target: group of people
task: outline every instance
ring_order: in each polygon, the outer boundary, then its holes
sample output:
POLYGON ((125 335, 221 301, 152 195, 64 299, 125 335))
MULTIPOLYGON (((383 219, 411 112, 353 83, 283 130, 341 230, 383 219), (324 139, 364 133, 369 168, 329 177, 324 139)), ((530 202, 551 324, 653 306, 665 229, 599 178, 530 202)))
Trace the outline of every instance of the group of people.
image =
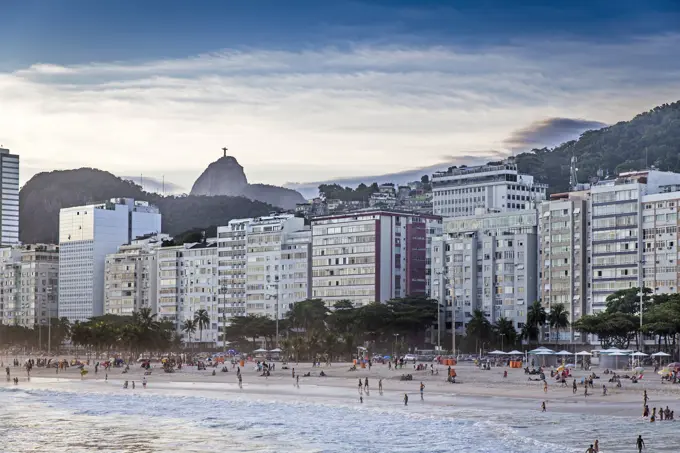
POLYGON ((667 420, 674 420, 674 411, 669 408, 667 405, 665 409, 663 407, 659 407, 657 413, 657 408, 653 406, 651 413, 648 404, 649 400, 646 389, 643 393, 643 418, 649 417, 650 422, 654 423, 657 419, 657 416, 660 421, 667 420))
MULTIPOLYGON (((143 377, 142 382, 143 388, 146 389, 147 387, 147 381, 146 377, 143 377)), ((129 384, 128 380, 125 380, 123 386, 124 389, 128 389, 129 385, 129 384)), ((135 381, 132 381, 132 389, 135 389, 135 381)))

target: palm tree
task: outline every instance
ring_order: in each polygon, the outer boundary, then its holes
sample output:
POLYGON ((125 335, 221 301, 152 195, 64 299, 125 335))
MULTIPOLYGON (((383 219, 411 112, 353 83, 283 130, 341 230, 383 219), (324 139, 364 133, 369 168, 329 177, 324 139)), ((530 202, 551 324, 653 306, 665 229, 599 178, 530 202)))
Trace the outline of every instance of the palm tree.
POLYGON ((560 329, 569 327, 569 315, 563 303, 557 303, 551 306, 549 314, 547 315, 547 319, 551 328, 554 328, 556 332, 556 343, 559 343, 559 335, 560 329))
POLYGON ((466 334, 477 341, 475 342, 488 343, 492 335, 492 327, 483 311, 477 309, 473 311, 472 318, 468 323, 466 330, 466 334))
POLYGON ((527 314, 527 320, 526 327, 522 332, 526 335, 526 339, 530 342, 533 340, 538 341, 540 334, 540 328, 547 322, 547 315, 543 306, 540 300, 534 302, 529 308, 527 314))
POLYGON ((188 319, 186 320, 185 320, 182 326, 182 330, 186 333, 188 334, 189 343, 191 344, 191 340, 192 336, 196 331, 197 327, 196 328, 196 323, 192 320, 188 319))
POLYGON ((500 317, 497 321, 495 325, 493 326, 495 334, 501 339, 501 347, 508 345, 514 345, 516 341, 517 337, 517 332, 514 326, 512 321, 504 317, 500 317))
POLYGON ((199 344, 202 343, 202 329, 209 327, 210 323, 210 319, 207 310, 203 309, 200 309, 195 312, 194 317, 194 321, 197 325, 199 329, 200 338, 199 340, 199 344))

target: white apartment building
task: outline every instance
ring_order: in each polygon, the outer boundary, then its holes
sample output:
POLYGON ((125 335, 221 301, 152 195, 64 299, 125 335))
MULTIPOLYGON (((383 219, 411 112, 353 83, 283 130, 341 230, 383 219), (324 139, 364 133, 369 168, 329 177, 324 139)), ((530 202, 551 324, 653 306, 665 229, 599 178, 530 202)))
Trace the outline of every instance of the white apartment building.
POLYGON ((19 244, 19 155, 10 154, 8 149, 0 148, 0 177, 2 181, 2 202, 0 206, 0 246, 10 246, 19 244))
MULTIPOLYGON (((228 324, 231 317, 246 316, 246 269, 247 265, 246 244, 247 227, 252 219, 236 219, 228 222, 227 226, 221 226, 217 228, 218 242, 218 269, 219 303, 218 310, 220 314, 219 321, 221 333, 222 327, 228 324)), ((219 341, 224 341, 224 337, 220 334, 219 341)))
POLYGON ((106 255, 105 268, 105 283, 104 310, 105 314, 128 316, 142 308, 148 308, 157 313, 157 289, 158 271, 156 249, 162 245, 162 241, 171 239, 168 235, 150 235, 141 239, 133 240, 131 244, 119 246, 117 253, 106 255))
POLYGON ((295 303, 308 298, 310 285, 311 231, 304 226, 304 219, 286 214, 253 219, 246 227, 246 254, 247 258, 246 275, 246 313, 283 319, 295 303))
POLYGON ((427 296, 430 283, 430 267, 428 248, 431 239, 441 228, 441 217, 394 210, 367 209, 344 214, 324 216, 312 219, 312 297, 323 299, 330 308, 338 301, 348 299, 358 306, 409 296, 427 296))
MULTIPOLYGON (((492 324, 503 317, 512 321, 518 331, 526 324, 527 307, 537 299, 538 287, 538 214, 536 209, 517 212, 489 213, 468 217, 444 219, 444 235, 432 242, 433 268, 433 283, 430 294, 450 311, 453 305, 453 316, 457 332, 463 333, 475 310, 482 310, 492 324)), ((451 317, 449 312, 446 317, 448 328, 451 317)))
MULTIPOLYGON (((568 312, 570 325, 587 313, 588 281, 587 265, 589 236, 588 217, 589 219, 590 192, 586 190, 552 195, 550 200, 541 203, 539 219, 541 283, 540 288, 540 297, 546 310, 550 311, 553 304, 562 303, 568 312)), ((582 333, 570 330, 559 332, 559 341, 569 341, 580 342, 582 333)), ((545 341, 557 341, 556 335, 547 328, 545 341)))
MULTIPOLYGON (((618 290, 641 286, 641 266, 645 266, 650 273, 652 268, 662 270, 658 279, 663 284, 658 288, 671 288, 664 284, 671 281, 669 276, 677 262, 676 241, 669 239, 674 234, 672 229, 666 231, 677 219, 676 205, 672 206, 674 195, 666 189, 680 184, 680 174, 650 170, 621 173, 617 178, 600 182, 591 187, 591 203, 590 216, 591 234, 589 248, 590 269, 587 273, 589 278, 588 313, 595 313, 606 309, 606 297, 618 290), (646 228, 649 240, 643 240, 643 233, 646 228), (654 240, 649 236, 654 228, 654 240), (668 242, 673 242, 670 250, 668 242), (664 229, 657 232, 656 228, 664 229), (644 201, 649 197, 649 202, 644 201)), ((652 290, 657 287, 655 278, 652 290)))
POLYGON ((59 254, 58 246, 53 245, 36 244, 13 248, 7 247, 0 250, 0 323, 7 325, 15 325, 32 328, 36 326, 42 326, 47 327, 51 318, 56 318, 58 310, 57 302, 58 286, 59 254))
POLYGON ((172 322, 175 326, 178 332, 183 334, 185 343, 217 344, 219 315, 217 310, 218 300, 217 269, 217 242, 206 242, 204 243, 188 243, 180 246, 164 247, 156 250, 157 258, 158 275, 157 290, 157 312, 160 319, 172 322), (210 320, 209 325, 204 327, 201 334, 197 331, 191 338, 182 329, 185 321, 195 319, 196 311, 205 309, 210 320))
POLYGON ((517 211, 535 208, 537 203, 546 198, 547 185, 535 182, 533 176, 521 174, 517 171, 517 166, 511 158, 502 162, 472 167, 449 168, 447 171, 434 173, 431 179, 434 214, 446 217, 452 217, 473 216, 479 208, 485 212, 504 212, 517 211))
POLYGON ((161 215, 157 208, 145 202, 128 199, 113 199, 104 203, 60 209, 59 238, 60 245, 59 266, 59 316, 81 321, 104 314, 105 267, 106 255, 116 252, 121 245, 130 243, 134 238, 153 233, 159 233, 161 228, 161 215))
POLYGON ((679 253, 678 242, 678 210, 680 206, 680 187, 675 192, 646 195, 642 196, 642 229, 643 249, 642 271, 644 287, 649 288, 656 294, 668 294, 677 293, 680 286, 680 268, 678 264, 679 253))

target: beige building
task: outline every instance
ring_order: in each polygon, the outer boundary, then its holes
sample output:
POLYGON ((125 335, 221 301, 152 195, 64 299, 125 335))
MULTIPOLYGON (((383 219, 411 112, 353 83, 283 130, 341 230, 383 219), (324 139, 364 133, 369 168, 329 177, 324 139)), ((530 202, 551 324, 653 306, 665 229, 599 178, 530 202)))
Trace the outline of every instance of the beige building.
POLYGON ((128 316, 142 308, 148 308, 155 312, 157 308, 157 263, 155 250, 147 245, 139 244, 120 246, 118 253, 107 255, 105 265, 105 283, 104 306, 105 314, 128 316))
POLYGON ((38 244, 12 248, 5 248, 0 251, 0 259, 2 276, 0 282, 0 308, 3 324, 10 325, 18 325, 26 327, 47 326, 50 318, 56 318, 58 310, 58 295, 59 249, 57 245, 48 245, 38 244))

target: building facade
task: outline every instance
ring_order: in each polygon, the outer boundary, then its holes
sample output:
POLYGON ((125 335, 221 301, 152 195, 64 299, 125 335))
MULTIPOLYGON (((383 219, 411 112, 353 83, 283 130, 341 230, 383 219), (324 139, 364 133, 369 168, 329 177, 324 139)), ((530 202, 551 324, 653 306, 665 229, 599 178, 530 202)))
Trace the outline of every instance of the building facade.
POLYGON ((51 319, 57 317, 58 311, 58 288, 59 254, 58 246, 53 245, 38 244, 12 248, 3 248, 0 252, 0 261, 2 268, 2 279, 0 283, 0 299, 1 322, 7 325, 15 325, 32 328, 36 326, 42 326, 47 327, 51 319))
POLYGON ((128 199, 113 199, 104 203, 61 209, 59 228, 60 255, 59 286, 59 317, 66 317, 71 321, 83 321, 94 316, 99 316, 104 313, 105 271, 106 255, 117 252, 119 246, 129 243, 137 237, 152 233, 159 233, 161 226, 161 215, 157 208, 145 202, 128 199))
POLYGON ((312 297, 325 300, 331 308, 336 301, 349 300, 358 306, 408 296, 428 296, 430 265, 427 248, 433 232, 441 227, 441 217, 402 211, 368 209, 345 214, 325 216, 312 219, 312 297))
POLYGON ((19 156, 10 153, 8 149, 0 148, 0 177, 2 180, 2 203, 0 207, 0 245, 3 246, 19 245, 19 156))
POLYGON ((535 208, 537 203, 546 199, 547 185, 534 182, 533 176, 520 174, 513 159, 505 161, 481 166, 456 168, 452 167, 447 171, 434 173, 431 180, 432 189, 433 213, 445 217, 454 217, 471 216, 478 212, 508 212, 535 208))
MULTIPOLYGON (((570 326, 583 315, 588 313, 588 266, 589 222, 590 192, 586 190, 552 195, 549 201, 541 203, 539 219, 540 247, 540 272, 541 278, 540 297, 546 310, 550 311, 554 304, 563 304, 569 314, 570 326)), ((581 332, 569 330, 559 333, 559 341, 569 341, 580 342, 581 332)), ((557 341, 556 335, 549 328, 546 332, 548 341, 557 341)))
POLYGON ((453 319, 457 332, 463 333, 475 310, 481 310, 492 324, 503 318, 510 319, 517 330, 521 330, 526 322, 527 308, 538 296, 538 214, 536 210, 526 210, 521 212, 490 213, 469 217, 444 219, 443 238, 432 241, 433 277, 438 280, 432 286, 431 297, 437 299, 452 315, 447 314, 445 320, 453 319))

